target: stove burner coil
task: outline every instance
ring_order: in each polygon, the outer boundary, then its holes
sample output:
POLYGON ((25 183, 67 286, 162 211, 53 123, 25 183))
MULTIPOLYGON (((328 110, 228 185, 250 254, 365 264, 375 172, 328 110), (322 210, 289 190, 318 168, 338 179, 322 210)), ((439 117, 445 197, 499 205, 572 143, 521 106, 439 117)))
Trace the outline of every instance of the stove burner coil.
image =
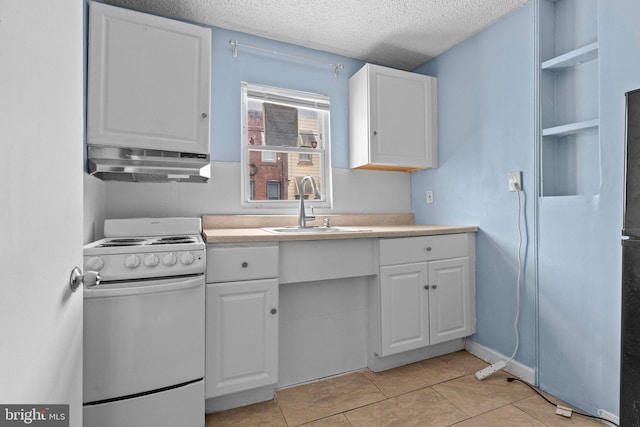
POLYGON ((193 239, 191 237, 187 236, 169 236, 167 237, 162 237, 157 240, 159 241, 168 242, 185 240, 189 240, 193 241, 193 239))
POLYGON ((178 239, 166 240, 160 239, 149 244, 152 245, 162 245, 175 244, 179 244, 194 243, 195 241, 194 239, 188 238, 184 238, 179 240, 178 239))
POLYGON ((121 243, 117 242, 107 242, 101 244, 97 246, 98 248, 105 247, 126 247, 139 246, 139 243, 135 242, 130 243, 124 242, 121 243))

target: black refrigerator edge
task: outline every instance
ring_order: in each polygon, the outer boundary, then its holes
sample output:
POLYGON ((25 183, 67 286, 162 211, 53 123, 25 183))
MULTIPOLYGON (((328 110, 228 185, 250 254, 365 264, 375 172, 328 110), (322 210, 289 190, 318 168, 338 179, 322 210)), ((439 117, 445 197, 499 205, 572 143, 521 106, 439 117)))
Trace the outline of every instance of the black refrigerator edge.
POLYGON ((620 425, 627 427, 636 426, 640 427, 640 89, 626 92, 625 169, 624 205, 622 248, 622 286, 621 331, 620 390, 620 425))

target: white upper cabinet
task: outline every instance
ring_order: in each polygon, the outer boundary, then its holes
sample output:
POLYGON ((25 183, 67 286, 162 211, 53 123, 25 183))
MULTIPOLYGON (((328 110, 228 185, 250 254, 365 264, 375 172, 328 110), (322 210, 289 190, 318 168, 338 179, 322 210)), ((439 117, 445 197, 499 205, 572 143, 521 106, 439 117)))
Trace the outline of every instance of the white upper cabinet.
POLYGON ((437 79, 432 77, 370 64, 366 65, 349 79, 350 147, 350 168, 401 171, 409 171, 437 167, 437 79))
POLYGON ((209 154, 210 114, 210 83, 211 31, 207 28, 129 10, 92 2, 90 12, 88 96, 88 143, 93 145, 174 151, 202 154, 209 154))

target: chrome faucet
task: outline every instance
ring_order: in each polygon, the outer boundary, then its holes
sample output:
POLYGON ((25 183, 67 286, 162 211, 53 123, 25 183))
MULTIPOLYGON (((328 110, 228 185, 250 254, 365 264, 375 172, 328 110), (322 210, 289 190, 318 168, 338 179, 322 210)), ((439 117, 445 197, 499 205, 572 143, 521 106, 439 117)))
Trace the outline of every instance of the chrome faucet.
MULTIPOLYGON (((311 175, 307 175, 302 178, 299 185, 300 202, 299 217, 298 224, 300 228, 307 228, 306 221, 311 221, 315 220, 315 216, 306 216, 305 211, 304 202, 305 190, 304 192, 306 180, 310 182, 315 199, 319 199, 321 197, 319 193, 314 179, 311 175)), ((313 212, 313 206, 312 208, 312 214, 313 212)))

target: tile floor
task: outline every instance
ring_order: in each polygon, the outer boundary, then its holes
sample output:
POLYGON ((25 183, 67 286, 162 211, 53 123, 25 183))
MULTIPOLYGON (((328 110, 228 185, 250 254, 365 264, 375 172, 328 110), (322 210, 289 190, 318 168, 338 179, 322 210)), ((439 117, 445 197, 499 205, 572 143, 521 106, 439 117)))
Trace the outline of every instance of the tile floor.
POLYGON ((206 427, 239 426, 294 426, 303 425, 311 427, 340 426, 352 427, 399 426, 456 426, 463 427, 588 426, 604 426, 599 421, 575 415, 570 420, 555 414, 555 409, 523 384, 516 382, 506 382, 507 374, 500 372, 480 382, 472 375, 487 364, 465 351, 461 351, 375 374, 366 370, 278 391, 275 400, 212 414, 206 416, 206 427))

